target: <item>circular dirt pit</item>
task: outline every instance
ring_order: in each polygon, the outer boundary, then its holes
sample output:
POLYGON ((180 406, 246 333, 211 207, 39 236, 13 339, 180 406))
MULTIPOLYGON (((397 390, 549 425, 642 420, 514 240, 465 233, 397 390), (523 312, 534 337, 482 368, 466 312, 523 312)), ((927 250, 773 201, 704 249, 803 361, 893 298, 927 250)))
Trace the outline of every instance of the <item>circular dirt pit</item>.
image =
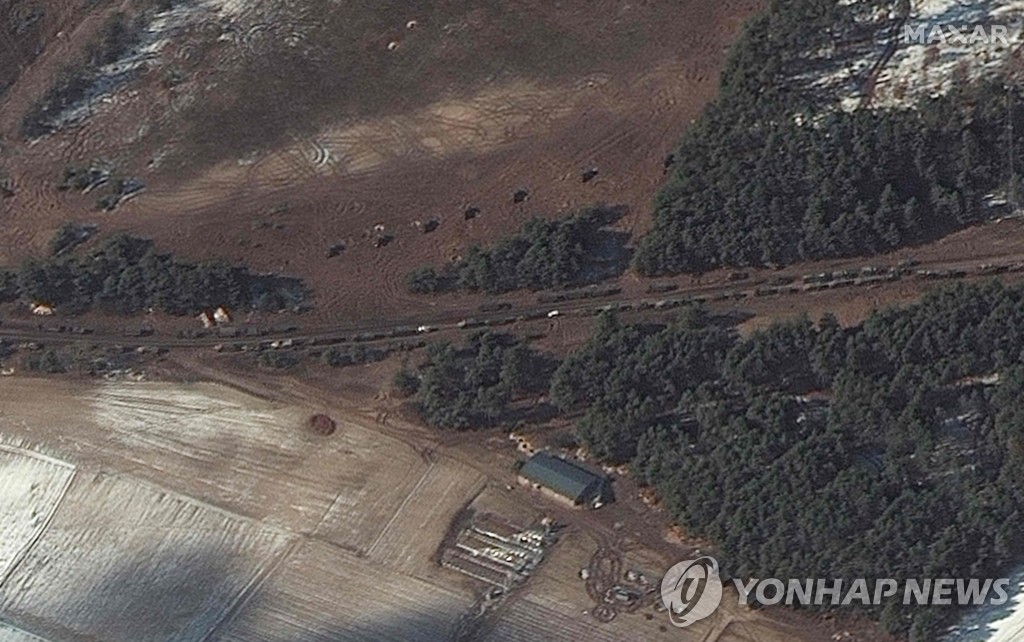
POLYGON ((336 422, 331 418, 324 414, 316 414, 309 418, 309 426, 314 433, 321 435, 328 436, 334 433, 336 429, 336 422))

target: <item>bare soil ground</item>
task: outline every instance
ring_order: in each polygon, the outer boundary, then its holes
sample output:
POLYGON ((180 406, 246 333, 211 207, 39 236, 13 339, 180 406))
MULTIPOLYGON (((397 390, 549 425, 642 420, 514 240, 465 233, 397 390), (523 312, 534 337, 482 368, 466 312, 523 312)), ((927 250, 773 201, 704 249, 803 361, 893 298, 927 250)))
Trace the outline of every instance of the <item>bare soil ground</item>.
MULTIPOLYGON (((42 254, 54 230, 67 219, 99 223, 104 234, 122 230, 155 238, 160 246, 194 259, 225 259, 304 277, 316 289, 316 310, 300 321, 313 327, 473 310, 484 296, 413 297, 405 291, 404 274, 422 264, 439 264, 516 229, 531 216, 555 216, 600 200, 628 207, 620 227, 639 234, 648 223, 650 201, 663 179, 661 161, 713 94, 727 46, 759 3, 753 0, 658 2, 354 2, 321 15, 304 2, 204 2, 204 15, 169 42, 150 71, 97 104, 91 117, 40 141, 26 141, 19 132, 22 117, 65 67, 76 62, 115 10, 139 11, 132 2, 19 1, 14 13, 42 6, 45 18, 0 55, 0 83, 13 82, 0 97, 0 178, 9 177, 16 195, 0 199, 0 267, 42 254), (148 185, 141 195, 108 214, 96 211, 96 196, 56 190, 64 165, 103 161, 148 185), (378 224, 394 241, 374 248, 378 224), (530 189, 526 203, 512 204, 513 190, 530 189), (584 185, 579 173, 593 166, 601 173, 584 185), (441 222, 429 235, 417 226, 430 218, 441 222), (482 210, 473 221, 462 216, 470 204, 482 210), (327 258, 328 247, 344 243, 340 256, 327 258)), ((613 547, 633 563, 661 570, 690 551, 670 538, 667 518, 641 503, 627 479, 620 482, 621 502, 595 513, 563 512, 530 492, 506 491, 514 455, 504 434, 439 435, 402 421, 402 402, 387 395, 396 361, 335 370, 308 363, 286 376, 251 371, 251 361, 204 352, 179 355, 155 367, 180 378, 213 377, 236 386, 103 383, 0 378, 0 514, 0 640, 104 640, 195 639, 256 640, 443 639, 473 603, 475 587, 430 562, 452 519, 467 505, 529 519, 552 513, 570 528, 543 568, 485 632, 492 639, 586 639, 815 640, 851 630, 854 640, 885 640, 873 625, 773 610, 754 613, 728 610, 685 635, 641 614, 623 615, 605 626, 585 612, 594 606, 577 574, 598 549, 613 547), (336 418, 339 430, 329 437, 313 434, 306 422, 317 411, 336 418), (152 607, 180 593, 183 609, 176 613, 152 607)), ((949 267, 1024 258, 1022 223, 1008 222, 969 229, 934 244, 869 261, 841 261, 794 267, 794 275, 913 258, 949 267)), ((755 315, 745 329, 784 315, 838 311, 844 322, 856 322, 871 307, 917 297, 931 283, 905 282, 873 288, 760 299, 714 307, 755 315)), ((585 339, 589 319, 544 320, 541 346, 558 353, 585 339)), ((674 280, 684 287, 728 282, 725 271, 674 280)), ((626 296, 640 296, 650 283, 628 274, 620 280, 626 296)), ((130 323, 97 315, 90 321, 116 328, 130 323)), ((535 295, 520 292, 505 300, 532 303, 535 295)))
MULTIPOLYGON (((0 97, 0 170, 10 175, 16 196, 0 200, 0 267, 42 253, 56 226, 69 219, 98 222, 104 235, 120 229, 155 238, 161 246, 193 258, 227 259, 304 277, 314 288, 316 309, 297 322, 319 328, 371 321, 413 323, 426 316, 471 314, 487 297, 474 295, 414 296, 405 291, 405 275, 416 266, 443 264, 476 243, 488 243, 513 231, 531 216, 555 216, 599 200, 627 206, 621 228, 641 234, 649 220, 650 202, 663 179, 661 161, 713 95, 726 48, 759 4, 753 0, 672 4, 612 0, 554 5, 527 0, 497 8, 486 3, 351 4, 319 14, 304 3, 201 3, 140 77, 94 104, 92 116, 38 141, 25 141, 20 132, 21 118, 66 66, 77 63, 116 10, 140 15, 148 3, 38 3, 45 15, 31 39, 39 55, 24 59, 9 90, 0 97), (147 190, 112 213, 96 212, 96 195, 56 190, 63 168, 95 161, 109 163, 119 175, 142 177, 147 190), (377 225, 395 239, 385 247, 374 247, 377 225), (524 204, 512 204, 512 192, 522 186, 532 193, 524 204), (600 169, 597 179, 582 184, 580 173, 591 166, 600 169), (482 208, 477 219, 463 220, 468 205, 482 208), (423 222, 440 220, 437 231, 423 234, 423 222), (326 253, 336 243, 346 248, 332 259, 326 253)), ((915 258, 934 266, 1024 259, 1024 236, 1020 222, 1008 221, 969 229, 932 244, 873 259, 823 262, 787 270, 797 274, 915 258)), ((829 294, 755 302, 760 322, 801 309, 816 317, 835 302, 844 321, 855 321, 872 306, 908 300, 921 289, 901 285, 841 296, 829 294)), ((684 287, 726 282, 726 271, 674 279, 684 287)), ((650 283, 630 273, 618 280, 628 298, 642 295, 650 283)), ((170 320, 157 315, 143 320, 169 332, 195 323, 190 319, 170 320)), ((118 328, 144 319, 118 320, 96 313, 88 322, 99 328, 118 328)), ((520 292, 502 298, 513 303, 534 303, 534 295, 520 292)), ((752 278, 771 278, 771 271, 754 271, 752 278)), ((8 310, 11 316, 28 317, 26 310, 8 310)))
MULTIPOLYGON (((662 631, 658 614, 622 615, 606 625, 587 614, 594 605, 577 574, 598 548, 616 547, 630 564, 656 574, 688 552, 667 535, 665 517, 630 500, 635 490, 620 484, 623 501, 595 513, 561 509, 526 489, 505 487, 513 478, 508 441, 503 434, 481 434, 441 440, 396 418, 375 427, 371 405, 357 411, 348 401, 288 378, 249 378, 256 396, 225 385, 168 383, 96 383, 22 378, 0 378, 4 412, 0 420, 0 488, 35 487, 18 501, 0 504, 12 549, 21 551, 0 577, 0 619, 7 623, 3 638, 21 642, 37 635, 49 640, 210 640, 323 641, 376 639, 445 640, 473 607, 479 587, 432 562, 451 522, 466 508, 493 512, 527 525, 546 515, 565 525, 564 535, 538 573, 504 605, 480 635, 485 639, 633 639, 766 640, 822 639, 837 628, 825 620, 786 613, 745 612, 728 606, 702 629, 662 631), (308 411, 324 412, 339 421, 334 436, 318 436, 307 427, 308 411), (357 527, 333 528, 326 516, 343 514, 357 527), (271 443, 281 444, 277 457, 262 452, 271 443), (234 465, 241 471, 236 478, 226 472, 234 465)), ((868 627, 857 626, 853 640, 883 640, 868 627)))
POLYGON ((107 15, 97 10, 67 28, 62 39, 44 39, 45 49, 0 101, 0 165, 12 176, 16 196, 0 201, 0 264, 11 265, 42 250, 59 223, 72 219, 99 222, 105 234, 120 229, 156 238, 159 245, 195 258, 221 258, 306 277, 317 291, 317 321, 333 323, 433 308, 435 301, 406 295, 403 276, 414 267, 445 262, 473 243, 485 243, 513 231, 531 216, 555 216, 600 200, 628 207, 623 226, 638 231, 647 223, 649 204, 662 178, 661 160, 712 96, 728 45, 757 1, 659 3, 610 0, 553 4, 526 0, 509 5, 436 2, 424 4, 351 5, 316 16, 299 4, 249 3, 237 12, 225 9, 164 47, 160 61, 140 78, 94 105, 93 116, 38 141, 25 141, 19 133, 20 119, 64 65, 76 61, 107 15), (57 191, 64 165, 108 161, 122 174, 143 178, 147 190, 112 213, 96 212, 96 195, 57 191), (395 238, 386 248, 373 248, 375 224, 395 238), (531 190, 528 202, 514 206, 511 193, 521 187, 531 190), (442 225, 426 235, 415 224, 435 217, 442 225), (478 219, 463 221, 463 210, 470 204, 482 208, 478 219), (579 174, 594 166, 601 174, 585 185, 579 174), (347 246, 340 256, 327 259, 327 249, 338 242, 347 246), (169 88, 165 80, 171 71, 185 79, 169 88), (397 51, 386 51, 390 40, 401 43, 397 51))

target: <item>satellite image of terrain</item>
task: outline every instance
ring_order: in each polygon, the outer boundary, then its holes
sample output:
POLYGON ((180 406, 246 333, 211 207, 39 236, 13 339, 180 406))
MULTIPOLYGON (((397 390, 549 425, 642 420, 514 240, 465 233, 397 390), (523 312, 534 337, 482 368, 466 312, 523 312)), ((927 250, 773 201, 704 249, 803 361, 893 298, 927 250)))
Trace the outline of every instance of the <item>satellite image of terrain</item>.
POLYGON ((0 642, 1024 642, 1024 0, 0 0, 0 642))

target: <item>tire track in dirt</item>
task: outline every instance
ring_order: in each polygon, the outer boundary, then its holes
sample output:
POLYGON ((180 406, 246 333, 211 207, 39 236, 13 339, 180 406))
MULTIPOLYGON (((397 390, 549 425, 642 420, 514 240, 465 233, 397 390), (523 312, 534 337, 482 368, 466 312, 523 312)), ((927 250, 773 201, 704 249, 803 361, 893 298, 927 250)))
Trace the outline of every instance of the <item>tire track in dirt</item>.
MULTIPOLYGON (((293 265, 289 272, 308 280, 322 303, 340 308, 314 313, 336 321, 368 314, 393 315, 399 311, 428 310, 435 301, 409 295, 404 275, 417 265, 439 265, 468 246, 512 233, 530 215, 552 216, 596 200, 630 204, 632 218, 619 225, 639 228, 662 175, 657 159, 670 138, 673 144, 710 89, 691 87, 691 78, 716 71, 735 21, 718 15, 753 3, 727 3, 728 9, 709 9, 699 4, 675 17, 646 4, 625 9, 614 2, 613 20, 539 5, 536 10, 588 44, 597 28, 610 30, 608 46, 580 49, 578 59, 550 60, 550 68, 526 73, 508 61, 499 73, 464 83, 418 58, 404 61, 413 84, 437 74, 446 90, 423 101, 397 94, 382 115, 340 118, 269 151, 190 172, 182 163, 191 140, 181 120, 202 113, 204 101, 217 106, 219 85, 230 95, 240 67, 273 70, 264 59, 274 51, 307 56, 318 66, 335 48, 312 37, 323 32, 323 15, 304 2, 280 2, 228 3, 167 47, 168 64, 183 68, 187 79, 164 95, 157 73, 128 89, 140 95, 117 105, 97 105, 99 112, 81 126, 43 142, 35 154, 80 163, 99 156, 136 164, 125 169, 146 181, 147 191, 123 210, 104 217, 110 227, 153 237, 168 250, 207 259, 225 251, 262 271, 293 265), (258 231, 252 226, 274 203, 290 202, 284 230, 258 231), (397 237, 388 247, 376 248, 360 233, 380 221, 397 237), (674 43, 655 37, 636 47, 629 39, 640 31, 651 34, 685 32, 687 38, 674 43), (439 231, 423 235, 409 224, 432 217, 443 220, 439 231), (600 179, 582 188, 577 174, 591 164, 599 166, 600 179), (521 186, 532 192, 527 204, 512 206, 510 193, 521 186), (484 210, 479 221, 463 222, 461 212, 471 204, 484 210), (323 254, 337 241, 349 248, 329 261, 323 254), (160 155, 169 158, 165 166, 138 167, 160 155), (138 123, 149 123, 153 134, 137 131, 138 123), (257 247, 234 243, 250 239, 257 247)), ((79 214, 95 197, 32 193, 22 228, 30 231, 79 214)), ((455 57, 487 54, 465 50, 474 40, 443 34, 437 43, 455 57)), ((227 132, 212 144, 247 149, 227 132)), ((471 28, 501 31, 502 26, 484 21, 471 28)), ((8 244, 17 260, 26 253, 8 244)), ((338 108, 339 115, 366 112, 338 108)), ((416 37, 438 35, 423 28, 416 37)), ((312 131, 307 122, 296 129, 312 131)))
POLYGON ((246 586, 239 592, 217 620, 200 640, 200 642, 211 642, 217 639, 218 632, 224 630, 239 613, 243 612, 246 606, 254 596, 258 594, 269 578, 275 575, 284 564, 302 544, 302 539, 295 538, 281 547, 280 552, 271 551, 268 557, 273 557, 272 561, 268 559, 259 565, 259 569, 246 586))
POLYGON ((6 446, 0 446, 3 450, 24 456, 42 459, 55 465, 68 469, 70 473, 64 481, 55 501, 51 504, 43 521, 32 537, 15 555, 5 570, 4 574, 0 579, 0 589, 4 586, 7 581, 17 570, 21 564, 28 556, 39 541, 43 538, 69 491, 77 475, 77 468, 63 461, 53 459, 25 449, 6 446))

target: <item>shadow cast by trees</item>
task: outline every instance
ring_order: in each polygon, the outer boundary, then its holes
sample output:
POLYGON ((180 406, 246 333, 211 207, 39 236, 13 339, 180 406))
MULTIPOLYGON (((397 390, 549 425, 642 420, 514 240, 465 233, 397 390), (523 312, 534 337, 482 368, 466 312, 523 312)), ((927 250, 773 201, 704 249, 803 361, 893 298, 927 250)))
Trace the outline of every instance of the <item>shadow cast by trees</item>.
POLYGON ((462 259, 439 270, 432 267, 419 268, 408 275, 406 284, 411 292, 424 294, 456 290, 480 291, 495 294, 521 289, 560 289, 591 284, 620 275, 626 270, 632 258, 628 247, 629 233, 605 229, 622 218, 628 212, 625 207, 599 204, 564 219, 550 220, 537 218, 528 221, 518 233, 486 248, 471 246, 462 259))
POLYGON ((0 301, 18 299, 45 302, 58 307, 66 314, 81 313, 95 306, 123 314, 132 314, 154 307, 175 315, 191 314, 224 306, 234 309, 253 309, 269 311, 298 310, 308 307, 309 291, 301 279, 273 274, 254 274, 245 267, 217 262, 192 263, 168 253, 158 252, 151 240, 119 234, 110 238, 85 253, 66 252, 46 259, 26 262, 17 273, 0 271, 0 301))

